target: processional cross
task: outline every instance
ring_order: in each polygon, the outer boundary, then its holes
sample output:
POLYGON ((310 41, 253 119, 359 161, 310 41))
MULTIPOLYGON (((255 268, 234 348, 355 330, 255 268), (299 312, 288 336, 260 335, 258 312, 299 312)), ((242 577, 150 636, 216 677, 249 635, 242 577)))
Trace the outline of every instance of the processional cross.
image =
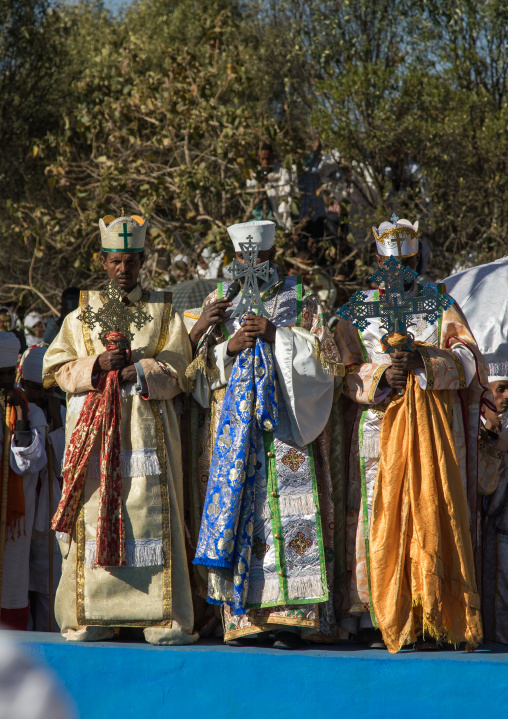
POLYGON ((338 310, 337 315, 349 321, 360 330, 366 329, 371 319, 378 318, 380 322, 380 328, 386 331, 380 341, 387 347, 386 353, 391 349, 387 340, 396 333, 407 337, 406 343, 397 349, 413 351, 412 344, 415 338, 408 328, 415 325, 414 316, 420 316, 430 323, 435 323, 441 310, 447 309, 454 301, 450 296, 441 294, 429 284, 424 285, 417 296, 413 297, 410 291, 404 291, 404 283, 412 281, 417 277, 417 273, 392 256, 369 279, 379 285, 384 282, 384 294, 377 301, 367 301, 368 294, 358 290, 344 306, 338 310))
POLYGON ((111 281, 104 292, 99 295, 104 305, 94 312, 89 303, 77 318, 91 329, 98 325, 101 329, 99 339, 106 345, 106 336, 109 332, 114 331, 124 334, 130 343, 134 340, 134 335, 129 328, 133 322, 138 331, 147 323, 152 321, 153 317, 145 312, 142 306, 138 305, 133 309, 122 301, 123 295, 119 287, 111 281))
POLYGON ((269 317, 259 292, 258 279, 267 281, 273 271, 268 260, 257 265, 256 263, 259 250, 259 245, 253 242, 253 237, 248 235, 245 242, 240 242, 239 245, 244 259, 244 263, 234 259, 233 262, 232 275, 233 281, 239 280, 243 280, 244 284, 240 300, 231 317, 242 316, 246 313, 255 313, 262 316, 269 317))

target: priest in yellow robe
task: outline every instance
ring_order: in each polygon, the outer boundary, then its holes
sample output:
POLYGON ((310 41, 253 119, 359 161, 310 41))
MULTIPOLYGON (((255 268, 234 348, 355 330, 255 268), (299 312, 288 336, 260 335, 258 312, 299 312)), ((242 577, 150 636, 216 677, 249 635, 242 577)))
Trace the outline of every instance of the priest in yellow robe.
MULTIPOLYGON (((455 301, 432 320, 421 315, 412 315, 413 351, 386 352, 382 339, 386 331, 377 316, 371 316, 365 329, 359 330, 344 318, 339 321, 334 337, 346 369, 343 391, 351 403, 344 422, 351 427, 348 468, 347 517, 347 559, 349 574, 349 616, 341 626, 377 648, 385 644, 391 653, 419 640, 422 648, 436 645, 426 639, 477 646, 483 637, 475 564, 479 567, 478 470, 481 459, 478 439, 481 409, 490 398, 485 362, 462 312, 455 301)), ((419 257, 418 225, 395 217, 374 229, 379 267, 392 256, 414 271, 419 257)), ((384 287, 364 293, 366 302, 376 302, 385 293, 384 287)), ((415 299, 424 289, 413 280, 403 289, 415 299)), ((447 292, 443 285, 436 291, 447 292)))
POLYGON ((143 627, 145 639, 152 644, 190 644, 198 639, 193 630, 193 613, 184 537, 180 430, 173 400, 186 388, 185 371, 192 357, 191 345, 180 317, 172 308, 171 293, 142 290, 137 280, 143 261, 147 222, 138 216, 116 218, 109 216, 99 222, 102 246, 101 261, 110 281, 104 291, 81 292, 80 307, 65 318, 60 331, 48 349, 44 361, 45 386, 57 384, 67 393, 66 453, 63 470, 64 483, 62 498, 53 522, 63 556, 62 576, 55 599, 55 617, 67 641, 91 641, 112 638, 117 627, 143 627))

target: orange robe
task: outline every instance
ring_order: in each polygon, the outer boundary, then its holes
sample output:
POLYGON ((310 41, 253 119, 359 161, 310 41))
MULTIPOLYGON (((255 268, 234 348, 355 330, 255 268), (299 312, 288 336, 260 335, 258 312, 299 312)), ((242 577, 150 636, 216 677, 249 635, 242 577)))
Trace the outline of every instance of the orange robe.
POLYGON ((379 320, 373 319, 361 333, 348 322, 341 320, 334 336, 346 369, 344 392, 350 400, 351 435, 348 468, 347 523, 347 557, 350 576, 349 612, 354 615, 369 610, 373 626, 379 626, 389 650, 394 652, 423 634, 430 634, 440 639, 477 645, 482 637, 479 599, 476 582, 474 557, 478 552, 477 492, 478 488, 478 438, 480 407, 488 392, 488 378, 485 364, 460 308, 454 303, 433 325, 418 317, 412 330, 426 369, 411 374, 404 396, 378 387, 390 359, 381 346, 379 320))

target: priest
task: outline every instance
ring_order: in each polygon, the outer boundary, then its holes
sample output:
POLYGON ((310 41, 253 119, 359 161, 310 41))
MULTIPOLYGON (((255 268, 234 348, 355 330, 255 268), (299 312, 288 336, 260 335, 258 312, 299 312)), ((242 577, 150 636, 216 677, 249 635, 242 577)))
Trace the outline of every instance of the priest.
POLYGON ((229 302, 226 298, 231 283, 221 284, 205 301, 203 311, 190 333, 193 344, 200 342, 188 375, 195 384, 194 395, 202 406, 211 408, 205 432, 204 446, 209 447, 208 464, 204 453, 199 475, 205 484, 204 507, 194 563, 208 569, 207 601, 223 607, 226 643, 238 645, 275 632, 275 647, 287 650, 300 646, 306 637, 334 642, 339 633, 334 606, 334 509, 332 479, 341 468, 340 436, 332 440, 331 414, 335 379, 342 375, 342 366, 317 296, 302 283, 301 277, 285 277, 274 263, 274 223, 267 221, 240 223, 227 228, 236 253, 236 274, 244 280, 242 292, 229 302), (202 334, 219 319, 211 341, 202 334))
MULTIPOLYGON (((478 547, 477 476, 480 408, 489 393, 485 363, 460 308, 448 298, 435 316, 412 315, 410 328, 413 338, 409 352, 384 345, 386 329, 378 316, 371 316, 360 330, 344 319, 339 320, 335 337, 346 371, 343 390, 350 401, 349 416, 352 427, 349 461, 347 522, 347 557, 350 576, 349 597, 350 618, 343 624, 351 633, 377 647, 386 645, 392 653, 415 641, 423 648, 433 645, 432 640, 477 646, 482 638, 479 595, 476 582, 474 557, 478 547)), ((394 217, 373 230, 377 249, 377 261, 381 269, 394 257, 414 272, 419 256, 418 224, 394 217)), ((414 280, 416 273, 408 272, 404 291, 414 298, 423 296, 425 289, 414 280)), ((385 287, 364 293, 367 304, 383 298, 385 287)), ((439 286, 436 291, 445 294, 445 287, 439 286)))
POLYGON ((60 332, 47 350, 44 360, 45 385, 58 384, 67 394, 66 452, 63 469, 63 493, 53 522, 63 555, 62 576, 55 599, 55 616, 63 635, 70 641, 102 640, 113 637, 117 627, 143 627, 146 641, 155 644, 186 644, 194 642, 192 605, 184 542, 182 473, 179 428, 173 399, 186 389, 185 371, 191 359, 191 345, 180 317, 172 308, 171 293, 143 290, 137 282, 143 262, 147 222, 138 216, 106 217, 99 221, 102 246, 101 261, 109 282, 102 291, 81 292, 80 307, 65 317, 60 332))

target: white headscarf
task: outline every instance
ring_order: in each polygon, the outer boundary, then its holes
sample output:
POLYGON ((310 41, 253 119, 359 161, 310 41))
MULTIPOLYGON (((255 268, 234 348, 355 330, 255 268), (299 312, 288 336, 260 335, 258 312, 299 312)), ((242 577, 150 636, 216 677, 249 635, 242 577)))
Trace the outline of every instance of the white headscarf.
POLYGON ((45 322, 41 315, 36 312, 31 312, 26 315, 24 322, 24 329, 28 348, 33 345, 39 345, 42 341, 42 337, 36 337, 31 331, 34 327, 34 326, 40 322, 45 326, 45 322))

